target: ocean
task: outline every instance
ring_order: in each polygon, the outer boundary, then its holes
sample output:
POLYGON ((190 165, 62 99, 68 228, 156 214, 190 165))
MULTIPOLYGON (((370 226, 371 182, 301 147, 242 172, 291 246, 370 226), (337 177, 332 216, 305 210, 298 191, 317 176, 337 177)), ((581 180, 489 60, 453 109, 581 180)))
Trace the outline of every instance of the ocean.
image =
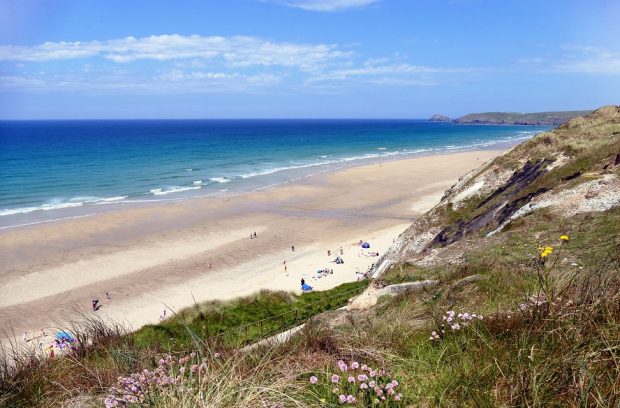
POLYGON ((451 151, 508 147, 550 128, 542 126, 463 125, 415 120, 118 120, 94 121, 0 121, 0 228, 10 228, 71 217, 79 217, 124 206, 263 189, 339 168, 369 162, 451 151))

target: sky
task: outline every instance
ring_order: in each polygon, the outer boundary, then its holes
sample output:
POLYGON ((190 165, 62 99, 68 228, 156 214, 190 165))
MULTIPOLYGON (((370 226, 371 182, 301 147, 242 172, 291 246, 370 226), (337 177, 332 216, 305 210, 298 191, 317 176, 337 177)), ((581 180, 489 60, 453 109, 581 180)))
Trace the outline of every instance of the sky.
POLYGON ((437 113, 458 117, 471 112, 505 111, 524 112, 590 109, 620 101, 620 1, 616 0, 444 0, 210 0, 192 1, 130 0, 0 0, 0 119, 311 118, 426 118, 437 113))

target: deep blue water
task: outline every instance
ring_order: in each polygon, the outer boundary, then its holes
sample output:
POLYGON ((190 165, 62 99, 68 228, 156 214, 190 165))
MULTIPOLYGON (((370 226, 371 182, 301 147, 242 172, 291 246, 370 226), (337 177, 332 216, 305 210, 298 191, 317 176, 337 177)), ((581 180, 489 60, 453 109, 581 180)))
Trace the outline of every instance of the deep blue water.
POLYGON ((189 196, 220 193, 224 191, 250 190, 284 182, 328 169, 358 163, 362 160, 376 160, 439 151, 490 147, 513 143, 548 128, 541 127, 474 125, 461 125, 413 120, 173 120, 147 121, 0 121, 0 219, 16 215, 54 211, 61 208, 83 207, 131 201, 176 199, 189 196))

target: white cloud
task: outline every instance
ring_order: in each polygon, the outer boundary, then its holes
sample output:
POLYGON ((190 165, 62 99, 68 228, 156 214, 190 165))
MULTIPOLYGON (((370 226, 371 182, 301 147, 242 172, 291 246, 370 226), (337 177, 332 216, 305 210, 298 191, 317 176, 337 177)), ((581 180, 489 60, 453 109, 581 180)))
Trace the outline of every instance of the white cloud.
POLYGON ((306 91, 349 88, 359 86, 405 86, 434 85, 451 74, 471 73, 479 70, 465 68, 431 67, 409 63, 398 52, 389 57, 377 57, 360 61, 360 56, 339 45, 277 42, 255 37, 241 36, 184 36, 176 35, 157 35, 141 38, 130 37, 101 41, 77 42, 49 42, 32 46, 0 45, 0 62, 9 61, 4 77, 0 77, 0 89, 67 91, 95 90, 103 92, 166 92, 171 93, 229 91, 233 92, 256 91, 270 87, 285 86, 287 90, 306 91), (66 59, 64 64, 47 63, 66 59), (16 71, 15 62, 25 66, 16 71))
POLYGON ((564 48, 575 52, 552 64, 554 69, 560 72, 592 74, 603 74, 620 75, 620 53, 610 51, 605 49, 589 46, 585 47, 581 46, 568 46, 564 48))
POLYGON ((483 70, 472 68, 453 68, 431 67, 417 65, 413 65, 408 63, 389 63, 389 60, 382 58, 368 61, 360 67, 356 67, 327 71, 311 77, 307 79, 306 83, 309 84, 321 82, 340 82, 363 83, 382 85, 435 85, 438 81, 431 79, 431 75, 451 73, 465 73, 482 72, 483 70))
POLYGON ((127 63, 139 60, 155 60, 159 61, 178 60, 216 60, 228 65, 240 67, 257 66, 276 66, 295 67, 307 71, 316 69, 329 62, 349 55, 349 53, 338 50, 335 45, 319 44, 300 44, 271 41, 255 37, 241 36, 226 37, 216 36, 185 36, 174 34, 139 38, 129 37, 104 41, 76 42, 48 42, 33 46, 0 45, 0 60, 29 61, 45 61, 100 57, 119 63, 127 63))
POLYGON ((341 11, 347 9, 364 7, 378 2, 380 0, 275 0, 276 3, 282 4, 287 6, 310 11, 329 12, 341 11))

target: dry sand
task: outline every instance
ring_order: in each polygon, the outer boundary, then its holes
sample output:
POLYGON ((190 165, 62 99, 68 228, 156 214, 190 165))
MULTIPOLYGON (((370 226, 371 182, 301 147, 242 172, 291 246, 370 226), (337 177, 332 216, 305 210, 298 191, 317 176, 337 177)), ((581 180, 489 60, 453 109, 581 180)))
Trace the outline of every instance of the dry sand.
POLYGON ((407 159, 361 166, 315 176, 262 191, 125 209, 87 217, 0 231, 2 262, 0 268, 0 338, 15 333, 19 339, 24 331, 36 332, 72 318, 79 312, 90 314, 90 301, 97 297, 103 305, 97 315, 124 322, 134 328, 157 321, 163 309, 179 310, 197 301, 234 298, 264 289, 299 291, 301 278, 318 290, 331 288, 341 283, 356 280, 377 258, 360 255, 359 239, 370 241, 373 251, 384 252, 417 215, 431 208, 458 177, 500 153, 496 151, 475 151, 407 159), (333 269, 335 274, 316 280, 316 271, 326 267, 333 269), (342 247, 344 265, 330 263, 342 247), (257 232, 257 239, 249 239, 251 232, 257 232))

